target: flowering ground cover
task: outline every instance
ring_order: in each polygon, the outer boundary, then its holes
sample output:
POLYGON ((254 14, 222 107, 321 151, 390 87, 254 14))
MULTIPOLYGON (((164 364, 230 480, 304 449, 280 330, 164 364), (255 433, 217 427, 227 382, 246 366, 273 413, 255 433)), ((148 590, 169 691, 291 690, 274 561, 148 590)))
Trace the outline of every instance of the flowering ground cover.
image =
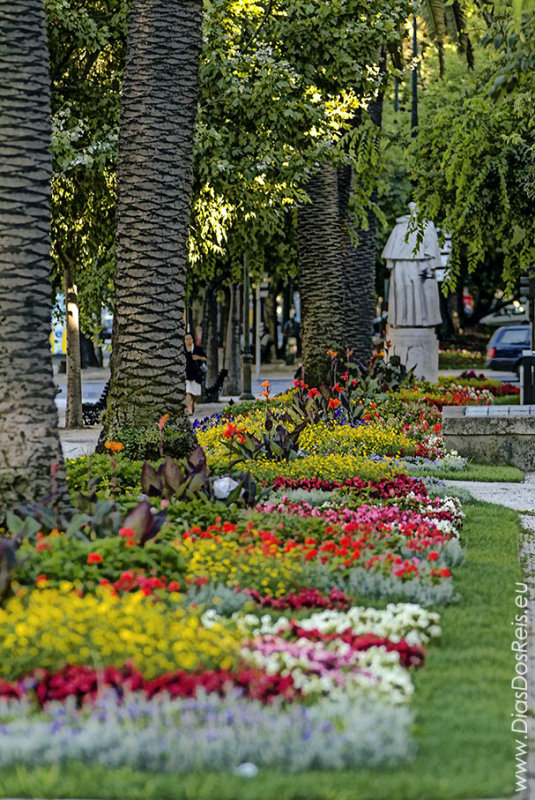
MULTIPOLYGON (((455 497, 434 495, 421 480, 406 476, 403 460, 441 453, 440 433, 419 417, 418 424, 376 403, 357 406, 337 382, 328 398, 309 393, 302 382, 277 411, 269 407, 232 420, 213 419, 198 432, 201 445, 183 467, 167 460, 157 466, 144 463, 139 479, 136 466, 123 463, 119 444, 110 443, 109 461, 76 462, 70 469, 71 488, 81 510, 67 525, 57 510, 10 523, 19 529, 17 563, 0 609, 0 768, 19 777, 61 767, 64 776, 82 760, 105 767, 111 780, 123 769, 173 775, 215 770, 238 775, 255 774, 258 769, 307 778, 308 770, 367 775, 377 767, 404 770, 426 750, 419 727, 435 706, 425 685, 443 693, 431 666, 455 656, 455 633, 444 623, 469 614, 473 585, 464 575, 483 581, 476 564, 470 565, 473 531, 466 537, 463 508, 455 497)), ((504 787, 503 756, 487 785, 504 787)), ((513 572, 511 539, 497 569, 513 572)), ((398 399, 408 409, 412 400, 398 399)))
POLYGON ((207 689, 193 697, 193 686, 202 677, 189 673, 167 677, 169 687, 179 687, 175 700, 163 688, 165 679, 150 681, 132 668, 104 673, 92 668, 41 672, 26 681, 10 704, 1 701, 2 789, 8 796, 49 797, 113 797, 224 800, 270 800, 274 797, 351 800, 356 794, 364 800, 405 800, 423 796, 430 800, 510 796, 513 791, 513 739, 510 733, 510 677, 514 670, 510 649, 510 620, 514 611, 514 593, 495 590, 521 581, 516 554, 518 521, 514 512, 482 504, 468 505, 462 534, 468 536, 467 561, 454 575, 461 601, 440 608, 441 638, 425 620, 431 609, 417 611, 401 604, 401 615, 368 606, 361 612, 346 608, 340 617, 329 609, 287 614, 243 613, 243 624, 251 634, 282 636, 288 641, 305 631, 310 641, 350 625, 355 636, 372 624, 378 636, 390 639, 410 628, 432 637, 409 642, 406 651, 418 659, 420 646, 427 650, 424 668, 408 667, 414 689, 410 700, 396 705, 362 701, 350 706, 325 698, 313 703, 268 703, 231 692, 224 696, 209 689, 218 684, 213 672, 204 674, 207 689), (258 776, 249 778, 246 768, 222 775, 231 754, 242 764, 260 751, 258 776), (330 735, 328 716, 333 711, 336 729, 342 716, 352 714, 349 737, 330 735), (377 767, 372 753, 379 740, 397 765, 377 767), (102 689, 122 682, 126 685, 123 703, 102 689), (38 712, 36 687, 41 687, 41 698, 61 693, 38 712), (53 756, 63 752, 71 758, 58 769, 53 756), (205 768, 175 777, 187 764, 205 768), (336 753, 336 767, 321 760, 330 757, 336 753), (95 702, 80 699, 100 692, 95 702), (417 727, 404 724, 411 713, 417 727), (72 694, 75 684, 82 684, 81 694, 72 694), (213 762, 205 767, 208 751, 213 762), (152 766, 147 753, 155 753, 152 766), (269 767, 274 762, 285 769, 269 767))

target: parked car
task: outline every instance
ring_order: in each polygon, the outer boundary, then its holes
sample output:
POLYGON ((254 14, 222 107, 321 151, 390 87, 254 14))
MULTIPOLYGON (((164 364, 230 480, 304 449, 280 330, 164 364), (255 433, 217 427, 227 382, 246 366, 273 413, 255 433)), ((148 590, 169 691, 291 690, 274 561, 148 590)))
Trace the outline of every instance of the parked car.
POLYGON ((522 355, 522 351, 530 348, 530 324, 523 325, 509 325, 498 328, 492 336, 487 347, 487 357, 486 368, 494 370, 499 370, 518 371, 522 355))
POLYGON ((521 301, 515 301, 501 309, 486 316, 480 320, 481 324, 487 325, 493 327, 516 324, 525 324, 529 322, 529 303, 526 298, 522 298, 521 301))

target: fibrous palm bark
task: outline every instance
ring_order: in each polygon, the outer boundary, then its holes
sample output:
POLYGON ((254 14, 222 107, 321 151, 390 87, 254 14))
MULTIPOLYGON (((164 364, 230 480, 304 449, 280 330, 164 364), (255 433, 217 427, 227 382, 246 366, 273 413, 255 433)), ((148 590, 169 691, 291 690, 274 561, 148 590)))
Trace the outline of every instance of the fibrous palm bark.
POLYGON ((375 307, 376 219, 372 210, 368 212, 368 228, 359 225, 355 227, 356 241, 352 238, 351 228, 354 224, 350 218, 349 203, 353 173, 351 166, 346 166, 339 169, 340 217, 341 245, 345 286, 345 296, 344 300, 346 340, 348 348, 353 350, 353 358, 365 363, 370 359, 372 350, 373 322, 375 307))
MULTIPOLYGON (((356 226, 353 237, 352 226, 355 224, 351 218, 349 203, 354 175, 352 167, 348 165, 338 169, 339 210, 340 218, 342 256, 344 263, 345 293, 345 315, 346 337, 348 348, 353 349, 353 357, 364 364, 371 358, 372 350, 373 325, 376 303, 375 281, 376 273, 376 217, 371 207, 367 213, 367 226, 360 225, 356 226)), ((367 109, 367 113, 379 132, 382 124, 383 94, 382 89, 376 98, 372 99, 367 109)), ((370 199, 373 205, 377 199, 377 189, 373 188, 370 199)), ((384 57, 381 62, 381 69, 387 68, 384 57)))
POLYGON ((337 168, 325 164, 321 166, 308 182, 307 191, 311 202, 302 206, 298 213, 298 239, 300 274, 299 282, 301 299, 301 337, 305 380, 311 386, 318 386, 329 379, 330 359, 326 351, 333 347, 337 350, 345 348, 344 295, 344 275, 340 237, 337 168))
POLYGON ((115 280, 116 295, 112 347, 110 396, 103 437, 120 437, 123 430, 153 429, 164 412, 170 415, 168 426, 176 430, 174 454, 186 453, 195 443, 185 410, 185 358, 183 345, 187 248, 193 163, 193 142, 197 102, 202 13, 201 0, 132 0, 124 80, 118 157, 117 257, 115 280))
POLYGON ((0 518, 8 505, 20 500, 37 500, 52 490, 51 466, 56 463, 58 470, 55 480, 60 490, 64 489, 63 462, 58 434, 50 351, 51 286, 49 281, 50 221, 50 190, 51 168, 49 83, 44 12, 41 0, 14 0, 0 4, 0 315, 2 326, 0 345, 0 518))

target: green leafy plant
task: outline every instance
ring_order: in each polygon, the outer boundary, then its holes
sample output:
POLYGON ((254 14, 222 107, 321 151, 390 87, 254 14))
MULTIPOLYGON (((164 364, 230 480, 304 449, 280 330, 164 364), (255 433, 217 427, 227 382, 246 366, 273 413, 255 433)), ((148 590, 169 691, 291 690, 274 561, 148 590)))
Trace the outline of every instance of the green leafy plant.
POLYGON ((14 537, 0 537, 0 604, 8 597, 11 592, 11 586, 13 577, 19 564, 16 553, 17 549, 20 545, 20 540, 14 537))

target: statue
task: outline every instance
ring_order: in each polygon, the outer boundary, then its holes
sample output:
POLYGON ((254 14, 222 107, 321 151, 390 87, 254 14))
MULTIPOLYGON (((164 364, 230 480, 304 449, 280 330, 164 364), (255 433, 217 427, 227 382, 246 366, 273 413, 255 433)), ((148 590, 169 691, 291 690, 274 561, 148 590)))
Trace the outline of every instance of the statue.
MULTIPOLYGON (((429 222, 425 228, 423 240, 416 251, 417 243, 417 235, 414 231, 407 236, 410 214, 398 218, 382 254, 391 273, 389 296, 388 319, 390 325, 401 327, 425 327, 438 325, 442 321, 440 311, 438 285, 433 271, 442 266, 438 238, 433 223, 429 222)), ((409 207, 413 211, 415 204, 411 203, 409 207)))
MULTIPOLYGON (((418 246, 416 232, 408 233, 410 214, 396 219, 396 224, 382 253, 391 275, 389 293, 387 337, 391 342, 390 355, 398 354, 408 367, 414 366, 416 375, 431 381, 438 381, 438 344, 434 329, 441 321, 438 285, 434 271, 442 266, 440 250, 437 234, 432 221, 426 224, 422 241, 418 246)), ((411 203, 409 207, 412 213, 416 205, 411 203)))

